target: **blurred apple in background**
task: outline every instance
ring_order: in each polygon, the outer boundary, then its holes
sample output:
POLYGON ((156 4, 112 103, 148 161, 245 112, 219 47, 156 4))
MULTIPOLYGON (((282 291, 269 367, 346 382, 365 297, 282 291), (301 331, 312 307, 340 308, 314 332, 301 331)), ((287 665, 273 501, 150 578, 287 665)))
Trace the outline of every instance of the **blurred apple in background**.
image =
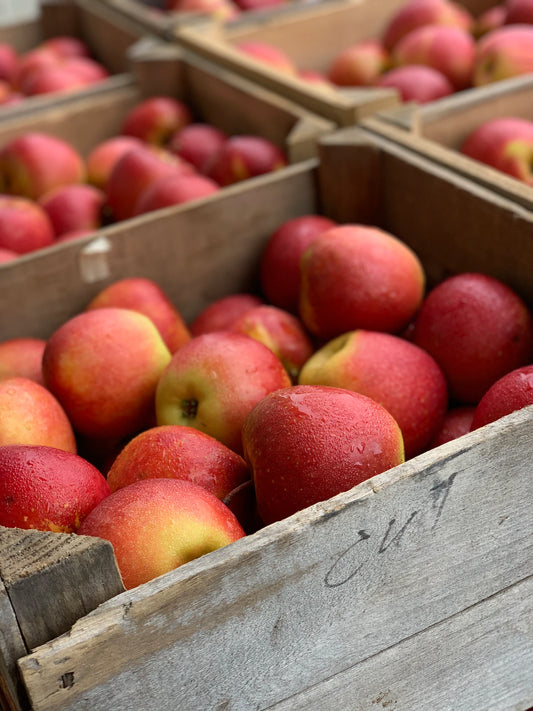
POLYGON ((68 417, 55 397, 43 386, 33 380, 22 377, 13 377, 0 380, 0 446, 15 444, 45 445, 76 453, 76 443, 74 433, 68 417))
POLYGON ((26 337, 21 337, 7 340, 0 343, 0 380, 16 376, 30 379, 40 384, 43 384, 42 368, 42 357, 46 344, 46 340, 38 338, 26 337))
POLYGON ((170 174, 159 178, 145 188, 139 195, 134 211, 134 215, 139 215, 174 205, 178 205, 209 196, 219 191, 220 187, 217 183, 206 176, 192 174, 188 175, 170 174))
POLYGON ((300 315, 305 326, 313 335, 321 339, 328 339, 359 328, 379 331, 400 332, 414 316, 422 302, 425 286, 425 276, 423 268, 416 254, 404 243, 389 233, 374 227, 351 224, 332 228, 316 237, 305 251, 301 259, 300 315))
POLYGON ((528 184, 533 185, 533 121, 514 117, 503 117, 486 121, 469 134, 461 146, 460 151, 467 156, 499 170, 528 184))
POLYGON ((237 17, 240 13, 238 6, 231 0, 167 0, 166 4, 167 10, 183 13, 198 13, 212 16, 214 20, 222 23, 227 22, 237 17))
POLYGON ((84 230, 95 231, 102 225, 103 220, 102 216, 106 198, 104 192, 93 186, 85 184, 73 184, 56 188, 45 194, 40 198, 39 203, 48 216, 53 227, 55 236, 58 237, 69 232, 84 230))
POLYGON ((489 32, 478 40, 473 76, 473 86, 480 86, 527 73, 533 72, 533 26, 524 24, 522 25, 506 25, 489 32))
POLYGON ((227 134, 221 130, 211 125, 202 123, 191 123, 173 134, 170 138, 168 144, 168 149, 195 167, 200 173, 207 174, 213 162, 214 158, 228 138, 227 134))
POLYGON ((474 36, 478 38, 504 25, 507 19, 507 9, 504 4, 498 4, 489 8, 476 17, 474 23, 472 30, 474 36))
POLYGON ((257 41, 242 41, 235 44, 236 49, 261 63, 265 63, 275 70, 291 75, 296 76, 298 71, 292 60, 285 52, 269 42, 257 41))
POLYGON ((266 297, 271 303, 292 313, 297 314, 300 294, 300 260, 303 253, 315 237, 328 229, 336 226, 336 222, 326 217, 319 215, 310 214, 286 220, 270 237, 261 257, 260 272, 261 287, 266 297))
POLYGON ((252 470, 259 515, 265 525, 286 517, 306 507, 347 490, 359 483, 404 461, 404 449, 400 428, 392 416, 378 403, 365 396, 345 389, 320 386, 295 385, 272 393, 261 400, 246 418, 242 433, 244 456, 252 470))
POLYGON ((219 331, 195 337, 174 354, 170 363, 160 377, 156 392, 156 412, 158 425, 178 424, 191 426, 214 437, 239 454, 242 452, 241 430, 245 418, 255 404, 273 390, 290 385, 290 378, 278 357, 265 345, 250 337, 236 333, 219 331))
POLYGON ((190 340, 191 334, 179 311, 169 298, 163 289, 154 281, 145 277, 130 277, 117 280, 104 288, 93 297, 86 307, 86 311, 102 308, 115 307, 134 310, 147 316, 157 328, 169 351, 173 353, 190 340))
POLYGON ((10 262, 16 259, 21 255, 11 250, 0 247, 0 264, 10 262))
POLYGON ((172 357, 155 325, 148 317, 133 310, 109 307, 87 311, 69 319, 49 337, 43 356, 43 376, 45 384, 62 404, 76 432, 91 437, 119 438, 135 434, 150 425, 154 416, 154 394, 160 376, 172 357))
POLYGON ((114 492, 91 511, 77 531, 81 535, 91 535, 109 540, 112 544, 124 586, 129 589, 155 578, 205 554, 227 545, 246 535, 235 516, 224 503, 213 494, 199 486, 187 481, 171 479, 148 479, 133 483, 114 492))
POLYGON ((54 234, 53 227, 48 216, 42 207, 27 198, 0 194, 0 247, 22 254, 29 253, 52 244, 54 240, 54 234))
POLYGON ((264 303, 262 298, 254 294, 244 292, 231 294, 214 300, 203 309, 190 324, 190 330, 193 336, 197 336, 214 331, 228 330, 239 317, 247 311, 264 303))
POLYGON ((384 73, 379 80, 378 85, 384 87, 397 89, 400 95, 401 100, 405 102, 415 102, 419 104, 424 104, 453 94, 455 90, 448 78, 436 69, 428 66, 412 64, 394 68, 384 73))
POLYGON ((390 60, 388 53, 379 40, 366 40, 349 46, 337 54, 328 69, 327 76, 332 83, 339 86, 372 86, 376 85, 382 73, 388 68, 390 60))
POLYGON ((470 431, 472 421, 475 410, 475 406, 457 406, 449 409, 446 413, 440 428, 428 445, 427 449, 433 448, 464 435, 470 431))
POLYGON ((84 182, 86 175, 84 160, 77 150, 68 142, 45 133, 31 131, 8 141, 0 150, 0 188, 2 192, 30 198, 36 200, 54 188, 68 184, 84 182))
POLYGON ((0 448, 0 525, 10 527, 67 533, 75 532, 89 512, 109 494, 109 487, 103 475, 91 464, 76 454, 47 446, 9 445, 0 448))
POLYGON ((510 25, 513 24, 533 24, 533 4, 532 0, 505 0, 504 5, 506 16, 506 23, 510 25))
POLYGON ((155 96, 143 100, 129 111, 123 121, 121 131, 122 135, 135 137, 144 142, 159 145, 165 145, 172 135, 177 131, 193 121, 190 109, 183 102, 168 96, 155 96))
POLYGON ((13 84, 18 69, 19 57, 17 50, 10 44, 6 42, 0 42, 0 79, 5 81, 10 84, 13 84))
POLYGON ((414 342, 429 352, 440 365, 447 379, 452 397, 462 404, 476 404, 495 381, 510 371, 527 364, 533 359, 533 318, 526 305, 516 292, 500 281, 487 275, 476 273, 463 273, 447 278, 432 289, 426 297, 415 322, 414 342))
POLYGON ((196 429, 180 425, 170 425, 151 428, 141 433, 128 442, 115 459, 106 477, 112 492, 136 481, 149 478, 170 478, 186 480, 203 487, 222 500, 239 485, 250 480, 250 472, 242 457, 214 438, 196 429))
POLYGON ((496 381, 487 391, 476 406, 471 425, 471 430, 474 430, 513 412, 533 404, 533 363, 523 367, 515 369, 496 381))
POLYGON ((107 186, 107 182, 115 164, 123 155, 131 149, 143 146, 143 142, 139 139, 128 136, 114 136, 97 144, 89 153, 86 160, 87 170, 87 180, 96 187, 105 190, 107 186))
POLYGON ((214 158, 213 163, 209 172, 209 177, 216 181, 220 186, 226 186, 250 178, 265 174, 285 167, 288 163, 287 157, 281 149, 272 142, 259 136, 251 135, 236 135, 230 137, 222 146, 214 158))
POLYGON ((91 50, 85 41, 77 37, 68 35, 57 35, 43 41, 40 46, 45 49, 49 50, 56 54, 62 58, 67 58, 84 57, 89 58, 91 55, 91 50))
POLYGON ((399 337, 390 334, 359 330, 342 335, 322 346, 304 365, 300 373, 299 383, 305 385, 324 385, 352 390, 371 398, 382 405, 394 417, 402 432, 406 458, 411 458, 423 451, 440 426, 448 406, 448 394, 446 380, 442 371, 434 359, 421 348, 399 337))

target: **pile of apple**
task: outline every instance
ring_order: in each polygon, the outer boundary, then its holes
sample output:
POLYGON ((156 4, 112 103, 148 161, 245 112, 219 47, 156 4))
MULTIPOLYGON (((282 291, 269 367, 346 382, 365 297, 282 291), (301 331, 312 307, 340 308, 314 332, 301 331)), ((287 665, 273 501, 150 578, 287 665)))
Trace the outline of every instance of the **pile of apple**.
POLYGON ((34 48, 24 53, 19 53, 14 46, 8 43, 0 43, 0 107, 16 105, 27 97, 58 92, 70 91, 83 88, 107 78, 109 74, 108 70, 99 62, 95 60, 87 44, 81 39, 67 35, 54 37, 44 41, 34 48))
POLYGON ((311 82, 329 90, 335 87, 389 87, 397 90, 401 100, 424 104, 468 88, 480 86, 533 71, 533 0, 505 0, 476 18, 461 4, 452 0, 409 0, 385 23, 381 37, 356 42, 340 51, 323 73, 295 66, 293 61, 279 48, 268 42, 242 42, 235 44, 238 49, 278 70, 311 82))
POLYGON ((288 163, 285 153, 271 141, 255 135, 228 135, 214 126, 194 120, 193 113, 185 103, 171 97, 155 96, 142 101, 126 114, 120 134, 98 143, 85 159, 73 145, 55 136, 39 132, 29 132, 10 140, 0 148, 0 262, 10 261, 21 255, 91 233, 104 225, 120 221, 158 209, 211 195, 222 187, 284 167, 288 163))
POLYGON ((376 227, 338 223, 319 215, 306 215, 284 222, 269 239, 261 259, 261 293, 234 293, 212 302, 188 324, 160 286, 145 277, 118 279, 98 292, 82 312, 67 320, 46 339, 17 338, 0 344, 0 525, 93 535, 111 541, 125 586, 131 588, 307 507, 346 490, 425 451, 533 403, 533 315, 516 292, 497 279, 478 273, 459 273, 427 291, 424 269, 415 252, 392 234, 376 227))

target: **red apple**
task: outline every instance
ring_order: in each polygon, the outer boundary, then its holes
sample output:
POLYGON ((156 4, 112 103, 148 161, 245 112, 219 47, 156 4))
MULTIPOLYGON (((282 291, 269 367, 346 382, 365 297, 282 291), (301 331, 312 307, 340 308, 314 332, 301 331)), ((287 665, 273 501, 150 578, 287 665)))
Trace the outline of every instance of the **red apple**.
POLYGON ((190 109, 181 101, 168 96, 155 96, 143 100, 128 112, 123 122, 121 131, 122 135, 132 136, 145 142, 157 145, 164 145, 175 132, 192 122, 192 115, 190 109))
POLYGON ((0 151, 0 191, 37 200, 51 189, 64 185, 83 182, 85 178, 85 164, 80 154, 70 143, 49 134, 38 132, 27 132, 8 141, 0 151))
POLYGON ((260 519, 266 524, 282 519, 306 507, 347 490, 369 478, 403 462, 404 454, 401 432, 395 420, 381 405, 364 395, 340 388, 301 385, 279 390, 264 397, 253 409, 245 420, 242 433, 244 455, 252 470, 260 519))
POLYGON ((56 53, 48 49, 42 47, 38 47, 25 53, 20 57, 14 82, 14 86, 23 93, 27 93, 27 87, 32 78, 46 68, 57 66, 62 62, 56 53))
POLYGON ((143 146, 142 140, 136 138, 127 136, 114 136, 97 144, 89 153, 86 160, 87 170, 87 181, 102 190, 106 189, 108 180, 114 166, 119 159, 127 152, 133 148, 137 148, 143 146))
POLYGON ((200 173, 207 174, 213 162, 215 156, 228 138, 227 134, 221 130, 208 124, 196 123, 191 123, 172 135, 168 144, 169 150, 195 167, 200 173))
POLYGON ((260 519, 257 510, 257 504, 253 482, 251 479, 239 485, 222 500, 235 515, 247 535, 254 533, 263 527, 263 523, 260 519))
POLYGON ((300 320, 292 314, 274 306, 264 304, 248 310, 233 322, 231 330, 254 338, 270 348, 281 361, 288 373, 292 382, 296 381, 301 368, 314 352, 314 347, 300 320))
POLYGON ((134 214, 139 215, 173 205, 177 205, 209 196, 219 191, 220 187, 216 182, 205 176, 192 174, 188 175, 178 175, 166 175, 156 180, 140 193, 135 207, 134 214))
POLYGON ((238 6, 230 0, 167 0, 167 9, 174 12, 185 13, 197 13, 212 16, 215 21, 224 23, 237 17, 240 13, 238 6))
POLYGON ((96 187, 85 184, 74 184, 56 188, 40 197, 39 203, 50 219, 56 238, 66 233, 81 230, 97 230, 102 224, 102 213, 105 202, 105 194, 96 187))
POLYGON ((79 239, 79 238, 94 234, 94 230, 88 229, 81 229, 79 230, 74 230, 64 233, 56 238, 54 241, 54 245, 61 244, 67 242, 79 239))
POLYGON ((397 89, 402 101, 423 104, 451 95, 455 91, 454 87, 446 76, 439 71, 429 66, 412 64, 394 68, 384 73, 378 82, 379 86, 397 89))
POLYGON ((303 253, 315 237, 336 225, 332 219, 318 215, 310 214, 286 220, 270 237, 261 257, 260 272, 261 285, 267 299, 274 305, 293 313, 297 313, 300 293, 300 260, 303 253))
POLYGON ((423 65, 431 67, 439 71, 446 76, 456 90, 462 90, 471 85, 472 81, 476 51, 475 41, 470 33, 458 27, 443 25, 426 25, 411 32, 401 39, 395 47, 392 55, 393 63, 398 66, 409 65, 423 65))
POLYGON ((532 0, 505 0, 504 5, 506 16, 506 24, 533 24, 533 4, 532 0))
POLYGON ((10 84, 14 84, 15 79, 18 69, 19 58, 18 53, 15 48, 10 44, 3 41, 0 45, 0 79, 4 80, 10 84))
POLYGON ((318 70, 308 69, 297 70, 297 77, 314 87, 331 91, 336 89, 327 76, 326 73, 318 70))
POLYGON ((222 186, 226 186, 250 178, 265 174, 285 167, 288 163, 286 155, 280 148, 270 141, 259 136, 245 135, 238 135, 228 138, 215 157, 208 176, 222 186))
POLYGON ((396 420, 402 431, 406 458, 411 458, 423 451, 442 423, 448 404, 447 384, 443 373, 433 358, 421 348, 397 336, 385 333, 357 330, 342 335, 328 342, 309 358, 300 372, 299 383, 303 385, 323 385, 348 389, 367 396, 380 403, 396 420))
POLYGON ((53 227, 46 213, 39 205, 28 199, 21 197, 6 195, 0 195, 0 247, 22 254, 28 253, 52 245, 54 238, 53 227))
POLYGON ((340 86, 375 86, 383 72, 389 67, 389 55, 380 42, 372 39, 355 43, 340 51, 335 57, 328 70, 327 77, 334 84, 340 86))
POLYGON ((504 117, 488 120, 481 124, 478 128, 471 132, 460 148, 461 152, 468 157, 486 164, 533 186, 533 121, 514 117, 504 117))
POLYGON ((86 80, 77 73, 73 71, 65 64, 60 64, 43 68, 42 71, 35 72, 25 81, 24 88, 25 95, 32 96, 61 92, 71 91, 85 87, 87 83, 86 80))
POLYGON ((439 24, 457 27, 469 31, 473 24, 473 18, 467 9, 458 3, 447 0, 410 0, 398 9, 392 16, 386 25, 383 39, 383 43, 386 49, 392 50, 405 35, 422 26, 439 24))
POLYGON ((203 487, 222 500, 239 485, 250 480, 250 473, 242 457, 212 437, 194 428, 178 425, 171 425, 151 428, 141 433, 126 444, 113 463, 108 473, 107 480, 112 492, 142 479, 155 478, 171 478, 189 481, 203 487))
POLYGON ((290 379, 280 360, 268 347, 254 339, 241 334, 226 332, 214 332, 193 338, 173 355, 171 362, 160 377, 156 393, 157 425, 179 424, 191 426, 214 437, 230 448, 240 454, 242 450, 241 429, 245 418, 254 405, 271 391, 290 385, 290 379))
POLYGON ((506 23, 507 15, 507 8, 502 4, 498 4, 489 8, 483 12, 475 19, 473 28, 472 29, 474 36, 478 38, 502 26, 506 23))
POLYGON ((160 375, 172 357, 155 326, 149 318, 133 310, 118 308, 102 308, 82 313, 68 320, 54 332, 48 340, 43 356, 43 375, 45 384, 63 406, 76 432, 92 437, 109 437, 120 438, 136 434, 153 421, 155 391, 160 375))
POLYGON ((463 273, 445 279, 426 296, 416 320, 414 338, 415 343, 429 352, 441 366, 448 381, 451 395, 460 403, 476 404, 494 382, 507 373, 530 362, 533 358, 533 318, 526 305, 515 291, 500 281, 487 275, 476 273, 463 273))
POLYGON ((443 421, 438 431, 426 448, 429 449, 439 446, 466 434, 470 431, 472 421, 475 410, 475 406, 457 406, 449 409, 446 413, 443 421))
POLYGON ((355 329, 363 329, 396 333, 402 331, 413 317, 422 303, 425 286, 425 276, 423 268, 415 253, 403 242, 387 232, 374 227, 351 224, 333 228, 316 237, 305 251, 301 259, 300 315, 304 324, 309 331, 320 339, 329 339, 355 329))
POLYGON ((43 384, 42 370, 42 357, 46 344, 46 340, 38 338, 24 337, 20 338, 15 338, 0 342, 0 380, 12 377, 22 377, 30 379, 40 384, 43 384))
POLYGON ((10 262, 18 258, 20 255, 14 251, 10 250, 0 247, 0 264, 10 262))
POLYGON ((533 363, 511 371, 496 381, 487 391, 476 406, 471 425, 471 430, 474 430, 522 408, 533 405, 533 363))
POLYGON ((65 65, 72 73, 76 75, 86 84, 90 84, 104 80, 110 76, 110 72, 100 63, 91 58, 83 57, 76 57, 65 60, 65 65))
POLYGON ((12 377, 0 380, 0 446, 15 444, 44 445, 64 450, 70 452, 76 452, 76 441, 71 424, 65 412, 55 397, 43 385, 24 377, 12 377))
POLYGON ((297 75, 297 69, 290 57, 282 50, 268 42, 258 41, 242 41, 235 44, 236 49, 254 59, 269 66, 273 69, 289 75, 297 75))
POLYGON ((489 32, 478 41, 475 63, 473 73, 473 86, 480 86, 497 81, 528 73, 533 72, 533 26, 525 24, 518 25, 507 25, 489 32))
POLYGON ((102 308, 114 307, 131 309, 147 316, 155 325, 170 352, 173 353, 190 340, 191 335, 180 313, 164 291, 155 281, 144 277, 131 277, 118 280, 103 289, 93 297, 87 306, 86 311, 102 308))
POLYGON ((209 552, 227 545, 245 536, 244 531, 229 508, 213 494, 199 486, 187 481, 172 479, 148 479, 136 482, 114 492, 98 505, 84 520, 77 532, 81 535, 90 535, 109 540, 112 545, 125 588, 130 589, 172 570, 209 552))
POLYGON ((212 302, 200 312, 190 325, 190 329, 193 336, 197 336, 211 332, 230 329, 233 324, 242 314, 251 309, 264 303, 260 296, 248 293, 236 293, 219 298, 212 302))
POLYGON ((41 43, 40 47, 46 49, 50 50, 62 58, 69 58, 82 57, 89 58, 91 55, 91 50, 85 41, 77 37, 69 35, 58 35, 48 39, 41 43))

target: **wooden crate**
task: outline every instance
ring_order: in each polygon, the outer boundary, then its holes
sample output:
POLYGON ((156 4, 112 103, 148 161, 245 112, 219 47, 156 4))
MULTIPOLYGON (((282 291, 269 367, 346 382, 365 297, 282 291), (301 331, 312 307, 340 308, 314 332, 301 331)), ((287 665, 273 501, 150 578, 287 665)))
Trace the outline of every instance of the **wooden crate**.
POLYGON ((0 122, 36 112, 45 107, 66 104, 81 97, 91 97, 101 91, 111 90, 116 86, 120 86, 129 70, 128 48, 144 34, 139 29, 125 20, 119 23, 113 12, 96 2, 79 0, 41 0, 39 16, 32 20, 0 27, 0 43, 6 42, 12 45, 21 53, 31 50, 43 41, 54 36, 71 35, 84 40, 88 45, 94 57, 114 75, 85 89, 69 92, 62 92, 28 97, 22 102, 13 106, 0 107, 0 122))
MULTIPOLYGON (((404 0, 330 0, 317 4, 288 7, 277 13, 254 20, 253 13, 244 23, 223 25, 214 22, 173 28, 177 41, 216 61, 221 65, 228 66, 264 85, 333 120, 340 126, 352 125, 365 117, 400 104, 396 90, 380 88, 336 88, 325 90, 295 77, 286 75, 245 55, 235 47, 242 41, 261 41, 270 42, 285 52, 298 68, 325 71, 339 52, 357 41, 380 37, 389 18, 404 4, 404 0)), ((496 0, 463 0, 462 4, 476 15, 496 4, 496 0)))
POLYGON ((525 75, 460 93, 423 106, 407 105, 395 111, 387 111, 373 117, 366 123, 368 129, 381 133, 440 164, 449 167, 498 193, 528 207, 533 208, 533 188, 523 182, 462 154, 459 149, 469 134, 482 123, 490 119, 512 116, 533 120, 533 75, 525 75))
MULTIPOLYGON (((219 710, 366 711, 389 707, 401 711, 464 711, 524 709, 533 702, 532 577, 531 475, 533 406, 415 458, 325 502, 313 506, 137 588, 123 592, 109 548, 97 539, 5 529, 0 532, 3 624, 0 655, 6 709, 16 708, 17 693, 28 694, 22 705, 35 711, 219 710)), ((124 229, 103 229, 90 255, 86 245, 71 243, 0 269, 2 324, 21 321, 30 336, 55 329, 58 321, 75 312, 109 281, 134 274, 156 278, 189 320, 213 298, 256 286, 259 260, 272 230, 289 218, 317 210, 340 221, 378 224, 404 239, 422 257, 430 285, 460 270, 479 270, 503 279, 532 305, 533 214, 467 180, 380 137, 352 127, 322 140, 320 157, 233 187, 201 202, 162 213, 158 219, 138 218, 124 229), (87 283, 83 261, 92 258, 101 266, 100 278, 87 283), (39 283, 39 291, 29 295, 28 284, 39 283)))

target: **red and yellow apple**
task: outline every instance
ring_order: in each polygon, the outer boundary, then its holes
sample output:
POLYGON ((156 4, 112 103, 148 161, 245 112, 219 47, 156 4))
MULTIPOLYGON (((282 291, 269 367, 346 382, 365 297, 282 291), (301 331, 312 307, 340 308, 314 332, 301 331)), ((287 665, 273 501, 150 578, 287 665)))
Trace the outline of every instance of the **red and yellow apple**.
POLYGON ((19 337, 0 342, 0 379, 15 377, 22 377, 30 379, 40 384, 43 384, 42 370, 42 358, 46 343, 45 339, 26 337, 19 337))
POLYGON ((0 247, 13 251, 19 254, 25 254, 51 245, 54 240, 54 231, 50 220, 43 208, 31 200, 24 197, 5 195, 0 195, 0 247))
POLYGON ((103 223, 103 212, 106 198, 104 192, 93 186, 86 184, 72 184, 56 188, 44 194, 39 200, 39 204, 47 214, 53 228, 56 237, 75 231, 96 231, 103 223))
POLYGON ((378 82, 379 78, 388 67, 390 60, 388 53, 379 40, 366 40, 350 45, 337 54, 328 69, 327 76, 330 82, 338 86, 375 86, 378 82))
POLYGON ((186 104, 179 100, 169 96, 153 96, 140 102, 128 112, 124 119, 121 130, 122 135, 132 136, 145 142, 157 145, 165 145, 172 135, 192 121, 192 113, 186 104))
POLYGON ((473 86, 480 86, 516 76, 533 72, 533 26, 524 24, 506 25, 489 32, 478 40, 473 74, 473 86))

